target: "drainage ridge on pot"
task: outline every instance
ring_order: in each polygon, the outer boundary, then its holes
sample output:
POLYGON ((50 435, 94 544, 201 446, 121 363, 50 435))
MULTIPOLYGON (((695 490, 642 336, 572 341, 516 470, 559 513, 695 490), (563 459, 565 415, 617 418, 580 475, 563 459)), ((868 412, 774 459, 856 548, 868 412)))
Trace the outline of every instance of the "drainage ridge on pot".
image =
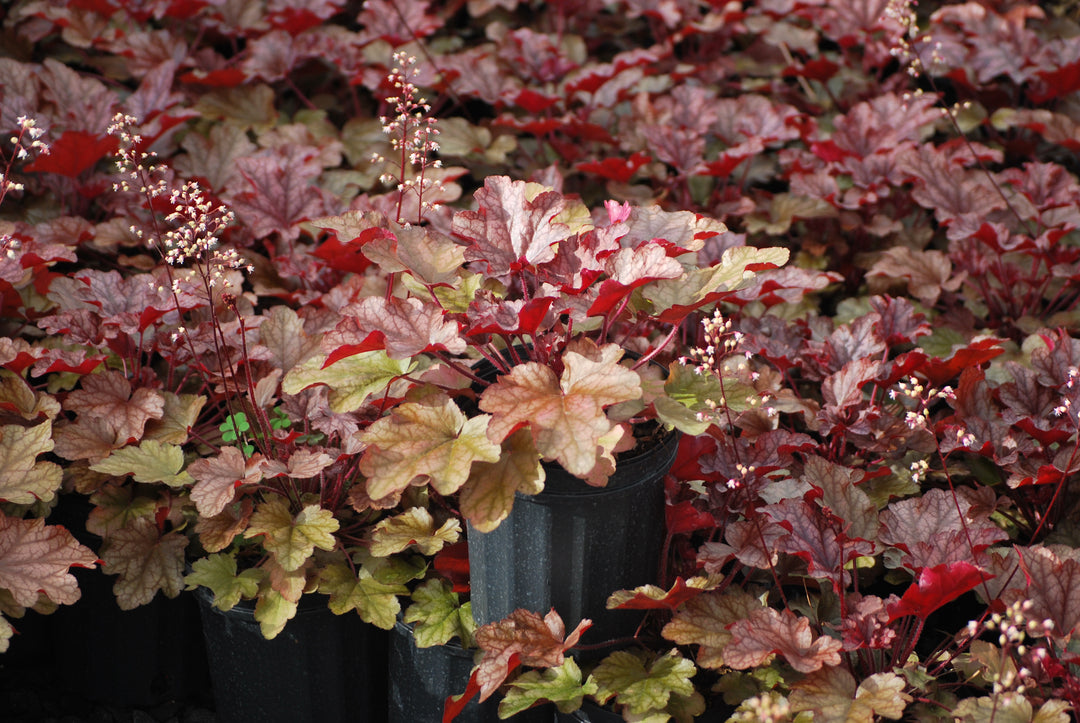
POLYGON ((605 488, 591 487, 555 465, 546 465, 547 478, 544 491, 534 496, 517 494, 511 514, 494 530, 484 534, 469 526, 468 539, 472 609, 479 625, 500 620, 519 607, 544 614, 553 606, 570 629, 583 617, 595 623, 581 639, 586 646, 632 637, 643 615, 638 611, 607 611, 606 601, 611 592, 656 582, 665 532, 663 478, 676 457, 679 435, 673 432, 661 438, 657 444, 618 462, 615 473, 605 488))
POLYGON ((243 601, 226 612, 213 607, 213 594, 202 586, 195 591, 199 602, 218 722, 225 723, 335 723, 381 723, 386 720, 387 665, 388 633, 364 622, 354 613, 337 616, 329 610, 322 596, 304 596, 296 615, 273 640, 263 638, 252 601, 243 601))

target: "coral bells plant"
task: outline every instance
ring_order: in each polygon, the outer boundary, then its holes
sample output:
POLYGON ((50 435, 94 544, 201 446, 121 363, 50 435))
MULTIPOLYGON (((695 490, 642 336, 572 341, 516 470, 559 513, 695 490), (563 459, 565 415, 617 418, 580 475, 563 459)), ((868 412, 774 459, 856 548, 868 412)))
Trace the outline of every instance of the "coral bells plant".
POLYGON ((401 611, 425 645, 459 638, 483 650, 472 690, 502 699, 504 715, 549 699, 565 710, 602 705, 631 721, 689 721, 706 713, 741 720, 1069 720, 1080 703, 1077 603, 1080 448, 1080 110, 1076 2, 845 0, 531 3, 496 1, 14 2, 5 4, 0 63, 0 615, 0 641, 23 613, 78 601, 71 566, 98 566, 126 609, 200 585, 224 608, 252 600, 267 636, 280 632, 305 596, 388 628, 401 611), (457 542, 466 522, 482 533, 506 522, 517 493, 538 494, 555 464, 588 486, 603 486, 621 460, 670 430, 683 432, 666 484, 666 553, 658 585, 611 592, 610 606, 648 612, 623 649, 595 660, 584 622, 530 609, 476 628, 457 542), (74 501, 90 502, 85 548, 58 523, 74 501))
POLYGON ((316 220, 323 227, 348 230, 390 279, 384 293, 359 299, 342 308, 340 322, 325 338, 331 364, 360 364, 359 359, 390 359, 407 366, 417 386, 358 437, 365 446, 360 464, 369 497, 379 505, 393 506, 412 485, 424 483, 443 496, 460 493, 461 514, 480 530, 493 529, 509 512, 515 492, 537 493, 544 483, 542 461, 556 462, 585 483, 602 486, 615 468, 615 454, 635 447, 632 424, 649 418, 680 429, 696 429, 696 396, 704 391, 692 376, 676 370, 667 377, 648 363, 662 353, 670 357, 684 320, 698 308, 737 293, 751 283, 756 272, 778 267, 788 259, 786 250, 732 246, 706 262, 703 248, 723 242, 724 225, 692 213, 673 213, 610 202, 595 215, 581 203, 550 188, 505 177, 489 177, 475 195, 476 209, 454 213, 449 236, 427 226, 401 226, 371 213, 316 220))

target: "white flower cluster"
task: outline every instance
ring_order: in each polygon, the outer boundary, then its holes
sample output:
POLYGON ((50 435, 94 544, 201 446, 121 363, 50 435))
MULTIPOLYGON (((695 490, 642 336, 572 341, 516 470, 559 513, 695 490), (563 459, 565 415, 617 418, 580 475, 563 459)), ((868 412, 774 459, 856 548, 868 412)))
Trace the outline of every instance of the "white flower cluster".
MULTIPOLYGON (((386 172, 379 177, 383 184, 396 184, 399 197, 397 222, 404 222, 400 217, 404 196, 409 193, 416 193, 421 211, 431 207, 424 199, 425 194, 437 188, 440 182, 425 175, 428 168, 442 168, 442 161, 429 158, 440 149, 437 139, 439 133, 435 118, 430 116, 431 107, 415 85, 417 59, 400 50, 393 54, 394 65, 387 78, 398 95, 385 98, 386 102, 394 106, 395 116, 380 116, 383 132, 389 136, 391 147, 399 156, 390 162, 398 167, 397 173, 386 172)), ((372 155, 372 163, 389 162, 381 155, 377 153, 372 155)))
MULTIPOLYGON (((154 153, 138 150, 143 138, 132 131, 138 120, 118 112, 108 131, 121 141, 116 164, 122 176, 113 188, 118 191, 136 192, 144 196, 151 210, 155 198, 165 198, 172 210, 163 219, 165 227, 153 218, 149 236, 142 228, 132 225, 130 231, 159 251, 169 266, 193 264, 207 292, 216 287, 228 288, 229 282, 226 270, 251 269, 234 248, 221 248, 218 242, 219 235, 234 221, 234 214, 221 205, 214 203, 196 181, 187 181, 178 187, 170 180, 165 168, 154 162, 154 153)), ((178 278, 172 281, 174 294, 180 292, 178 278)))
POLYGON ((10 142, 15 150, 0 173, 0 203, 9 191, 23 191, 23 184, 11 180, 10 173, 14 161, 25 161, 30 159, 32 155, 47 155, 49 151, 48 145, 41 139, 44 134, 44 130, 36 125, 35 119, 20 115, 17 119, 19 129, 16 134, 10 137, 10 142))

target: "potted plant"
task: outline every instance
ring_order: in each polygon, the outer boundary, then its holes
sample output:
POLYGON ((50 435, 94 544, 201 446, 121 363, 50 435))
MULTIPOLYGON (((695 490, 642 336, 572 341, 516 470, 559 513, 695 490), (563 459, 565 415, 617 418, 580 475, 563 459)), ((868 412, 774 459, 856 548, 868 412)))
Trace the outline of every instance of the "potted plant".
MULTIPOLYGON (((704 264, 698 251, 725 231, 722 224, 695 215, 610 203, 596 214, 550 187, 493 176, 475 193, 476 209, 454 213, 448 235, 428 225, 402 225, 374 213, 355 213, 316 222, 348 233, 389 278, 384 293, 362 297, 341 309, 341 319, 323 340, 333 348, 333 363, 352 355, 382 354, 405 365, 416 386, 358 436, 364 448, 359 468, 366 478, 366 493, 377 506, 393 507, 411 487, 422 485, 441 497, 457 496, 457 508, 469 524, 472 609, 481 623, 499 619, 520 607, 561 609, 567 616, 599 616, 597 607, 613 589, 649 582, 659 565, 659 537, 647 553, 636 548, 636 540, 662 534, 662 478, 674 455, 674 436, 664 428, 701 432, 696 406, 709 391, 680 365, 655 366, 653 359, 674 357, 670 345, 688 314, 745 286, 757 270, 776 267, 788 258, 784 250, 731 247, 704 264), (604 523, 606 505, 646 516, 645 524, 604 523), (634 461, 631 450, 653 452, 655 463, 634 461), (591 577, 600 591, 582 592, 591 577), (589 538, 570 538, 570 529, 582 530, 589 538), (573 549, 589 558, 569 563, 573 549), (624 561, 631 571, 616 571, 615 560, 624 561), (551 577, 575 566, 568 578, 551 577), (632 470, 619 479, 620 465, 632 470)), ((606 638, 617 636, 598 622, 606 638)))

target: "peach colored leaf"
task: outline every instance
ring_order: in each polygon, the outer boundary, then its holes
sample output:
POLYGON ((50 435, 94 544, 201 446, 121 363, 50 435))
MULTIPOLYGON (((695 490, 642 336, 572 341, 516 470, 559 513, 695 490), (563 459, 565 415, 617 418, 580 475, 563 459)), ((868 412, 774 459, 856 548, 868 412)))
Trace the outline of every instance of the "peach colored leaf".
POLYGON ((160 419, 148 419, 143 436, 144 440, 155 440, 168 444, 183 445, 188 441, 190 429, 194 426, 203 407, 207 401, 207 396, 188 394, 177 395, 166 391, 161 392, 164 403, 163 411, 160 419))
POLYGON ((810 673, 801 680, 793 684, 789 700, 793 711, 804 711, 812 713, 814 722, 831 723, 873 723, 877 716, 898 720, 912 697, 903 691, 907 684, 902 677, 891 672, 872 674, 857 685, 854 677, 846 670, 840 667, 826 667, 810 673))
POLYGON ((614 651, 596 666, 590 676, 597 686, 596 699, 604 703, 614 697, 620 705, 626 706, 630 713, 636 716, 665 711, 672 696, 690 696, 695 692, 691 679, 698 670, 694 664, 680 655, 677 650, 672 650, 649 661, 630 651, 614 651))
POLYGON ((385 557, 413 547, 426 556, 434 555, 446 545, 457 541, 461 532, 459 520, 450 518, 437 528, 433 517, 425 508, 413 507, 397 515, 384 519, 377 523, 371 534, 370 554, 377 557, 385 557))
POLYGON ((318 592, 329 595, 329 609, 339 615, 355 610, 364 621, 385 630, 392 629, 400 609, 399 596, 408 594, 409 590, 404 584, 385 582, 375 579, 366 568, 360 568, 358 573, 343 563, 326 566, 319 572, 318 592))
POLYGON ((187 471, 196 480, 191 492, 191 497, 201 517, 213 517, 223 511, 235 498, 235 489, 246 484, 257 484, 262 478, 260 463, 262 459, 260 454, 250 459, 245 459, 241 451, 235 447, 223 447, 217 456, 200 458, 192 462, 187 471))
POLYGON ((465 254, 466 260, 486 263, 488 276, 502 276, 514 269, 546 263, 555 258, 555 245, 572 234, 569 227, 555 220, 567 205, 561 194, 537 184, 511 180, 505 176, 488 176, 483 187, 475 192, 474 197, 478 205, 477 211, 461 211, 453 217, 453 233, 469 242, 465 254))
POLYGON ((594 360, 574 351, 567 351, 564 356, 564 370, 560 380, 549 367, 533 362, 518 365, 485 390, 480 401, 481 410, 493 414, 487 434, 494 440, 502 441, 520 425, 528 425, 537 449, 544 459, 558 461, 569 473, 585 478, 597 464, 600 441, 616 427, 603 412, 607 406, 639 398, 643 392, 639 374, 617 363, 623 352, 616 344, 608 344, 599 349, 599 358, 594 360))
POLYGON ((195 525, 195 530, 204 549, 208 552, 218 552, 228 547, 237 535, 241 534, 247 527, 255 505, 251 499, 242 499, 237 503, 227 506, 220 513, 211 517, 200 516, 195 525))
POLYGON ((487 427, 490 417, 483 415, 467 418, 446 394, 439 394, 419 402, 409 402, 396 407, 389 416, 376 421, 360 437, 368 446, 360 462, 360 471, 368 477, 367 489, 371 499, 379 499, 401 492, 419 476, 425 476, 439 493, 447 495, 455 492, 468 480, 473 461, 496 462, 500 456, 500 446, 488 439, 487 427))
POLYGON ((327 453, 309 449, 298 449, 290 455, 284 473, 291 478, 297 480, 314 478, 323 470, 333 464, 336 459, 327 453))
POLYGON ((779 612, 771 608, 762 608, 751 613, 749 617, 737 621, 730 626, 731 639, 723 651, 724 662, 733 668, 746 669, 762 665, 775 654, 781 654, 796 671, 810 673, 824 666, 837 666, 841 661, 839 653, 842 647, 840 641, 824 636, 815 638, 810 628, 810 620, 804 617, 799 617, 787 610, 779 612))
POLYGON ((287 306, 275 306, 265 313, 263 322, 259 327, 260 343, 270 351, 273 363, 286 374, 297 365, 318 353, 320 345, 320 337, 309 337, 305 332, 303 322, 294 310, 287 306))
POLYGON ((53 432, 54 453, 67 460, 100 460, 108 457, 111 452, 127 443, 128 438, 119 439, 113 424, 105 418, 94 416, 82 416, 76 423, 58 424, 53 432))
POLYGON ((31 504, 39 500, 47 501, 52 499, 62 480, 62 469, 56 464, 45 460, 39 461, 37 457, 53 450, 52 423, 47 420, 32 427, 25 427, 19 424, 0 426, 0 500, 18 504, 31 504))
POLYGON ((290 509, 288 499, 278 496, 263 503, 252 516, 244 536, 249 539, 261 536, 263 546, 286 572, 297 570, 313 553, 316 547, 325 550, 333 550, 337 541, 333 534, 338 530, 339 524, 330 510, 323 509, 316 505, 307 505, 294 517, 290 509))
POLYGON ((119 372, 109 371, 98 374, 87 375, 80 380, 82 388, 72 391, 64 402, 64 408, 83 417, 94 417, 105 421, 108 427, 115 432, 116 439, 121 442, 142 439, 145 423, 151 419, 160 419, 164 411, 164 400, 161 393, 146 387, 140 387, 132 391, 130 382, 119 372))
POLYGON ((42 593, 56 604, 73 604, 81 597, 76 578, 68 572, 71 566, 93 569, 98 561, 96 556, 92 551, 78 543, 68 530, 58 525, 46 526, 44 520, 39 518, 26 520, 9 517, 0 512, 0 588, 8 591, 17 605, 28 607, 34 605, 42 593))
POLYGON ((170 487, 179 488, 192 483, 194 479, 185 471, 180 471, 185 461, 181 447, 174 445, 167 445, 155 440, 145 440, 137 446, 132 445, 114 451, 105 459, 90 465, 90 470, 118 477, 130 475, 139 483, 162 483, 170 487))
POLYGON ((392 359, 381 349, 348 356, 326 366, 326 357, 319 355, 310 358, 292 368, 282 380, 282 391, 287 394, 297 394, 304 389, 316 385, 326 385, 329 389, 328 399, 331 410, 336 413, 346 413, 360 409, 370 395, 382 393, 391 382, 409 372, 416 366, 408 359, 398 360, 392 359))
POLYGON ((553 608, 543 619, 535 612, 518 609, 502 620, 486 624, 477 629, 475 636, 477 645, 484 651, 476 670, 476 678, 480 685, 480 701, 489 698, 517 665, 522 664, 537 667, 555 667, 563 663, 565 651, 576 645, 582 633, 591 626, 591 621, 584 620, 566 637, 563 620, 553 608))
MULTIPOLYGON (((15 375, 7 375, 0 378, 0 404, 8 411, 15 412, 28 422, 34 422, 43 417, 53 421, 60 412, 60 406, 55 397, 45 392, 35 392, 23 378, 15 375)), ((0 358, 4 354, 0 350, 0 358)))
POLYGON ((763 608, 759 600, 740 590, 730 590, 723 592, 709 592, 687 601, 683 607, 675 612, 671 620, 662 630, 663 638, 676 643, 686 645, 693 644, 699 646, 696 660, 700 666, 717 669, 725 665, 723 651, 733 636, 728 628, 737 621, 746 618, 763 608))
MULTIPOLYGON (((402 299, 397 297, 369 296, 357 303, 351 304, 341 311, 345 321, 355 322, 360 338, 374 332, 381 332, 385 338, 386 353, 393 359, 405 360, 422 352, 436 350, 459 354, 465 352, 466 344, 459 331, 458 323, 447 319, 445 311, 438 304, 413 297, 402 299)), ((335 338, 335 332, 331 331, 323 338, 323 349, 329 344, 339 345, 347 341, 335 338)))
POLYGON ((103 568, 106 573, 119 575, 113 588, 120 609, 129 610, 150 602, 160 589, 167 597, 175 598, 183 588, 184 552, 189 540, 179 532, 160 533, 153 520, 141 517, 133 519, 129 525, 116 531, 103 550, 103 568))
POLYGON ((461 513, 473 527, 482 532, 490 532, 509 515, 516 493, 534 495, 542 491, 545 479, 545 473, 528 430, 517 430, 502 443, 502 456, 494 463, 479 461, 473 465, 469 479, 461 490, 459 500, 461 513))

